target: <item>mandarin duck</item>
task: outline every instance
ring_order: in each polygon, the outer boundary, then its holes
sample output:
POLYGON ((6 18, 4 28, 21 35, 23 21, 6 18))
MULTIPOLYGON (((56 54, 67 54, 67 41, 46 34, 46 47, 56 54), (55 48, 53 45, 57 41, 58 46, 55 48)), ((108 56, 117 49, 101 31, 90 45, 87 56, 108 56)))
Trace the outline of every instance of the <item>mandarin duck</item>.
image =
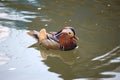
POLYGON ((41 29, 40 32, 32 31, 27 32, 28 34, 36 39, 37 39, 38 43, 47 49, 59 49, 65 51, 75 49, 77 47, 77 43, 76 42, 78 38, 77 39, 75 31, 73 27, 64 27, 64 28, 57 32, 50 32, 48 33, 47 34, 46 29, 41 29))

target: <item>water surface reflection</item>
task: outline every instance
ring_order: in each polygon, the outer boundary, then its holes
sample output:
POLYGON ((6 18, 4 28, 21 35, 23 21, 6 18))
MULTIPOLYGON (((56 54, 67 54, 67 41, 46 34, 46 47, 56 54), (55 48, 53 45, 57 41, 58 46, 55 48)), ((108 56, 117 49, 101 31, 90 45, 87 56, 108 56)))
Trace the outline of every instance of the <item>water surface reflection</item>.
MULTIPOLYGON (((60 74, 59 78, 60 77, 61 77, 65 80, 70 80, 80 78, 109 78, 115 77, 115 75, 113 74, 105 73, 104 75, 104 72, 108 72, 113 71, 117 68, 119 68, 120 62, 119 64, 119 59, 120 57, 118 57, 120 50, 120 46, 117 46, 117 47, 107 53, 106 53, 103 55, 98 57, 98 55, 96 56, 97 55, 88 56, 84 56, 80 55, 83 53, 78 53, 78 50, 70 51, 69 52, 53 51, 52 50, 50 51, 46 50, 48 51, 42 49, 41 51, 41 47, 37 47, 41 52, 41 57, 42 55, 44 59, 43 61, 48 67, 49 65, 49 71, 54 72, 60 74)), ((36 47, 35 44, 34 47, 36 47)))

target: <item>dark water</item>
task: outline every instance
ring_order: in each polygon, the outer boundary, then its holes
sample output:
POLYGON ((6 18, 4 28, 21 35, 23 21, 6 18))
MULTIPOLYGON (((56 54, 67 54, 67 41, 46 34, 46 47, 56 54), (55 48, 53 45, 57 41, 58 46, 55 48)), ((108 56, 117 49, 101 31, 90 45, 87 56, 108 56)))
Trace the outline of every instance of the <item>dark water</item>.
POLYGON ((0 80, 116 80, 120 79, 120 0, 0 0, 0 80), (36 44, 35 40, 25 33, 29 30, 36 30, 38 31, 43 28, 47 29, 47 31, 57 31, 65 26, 73 26, 76 30, 76 32, 79 38, 78 45, 79 46, 77 49, 70 51, 63 51, 47 50, 40 46, 36 44))

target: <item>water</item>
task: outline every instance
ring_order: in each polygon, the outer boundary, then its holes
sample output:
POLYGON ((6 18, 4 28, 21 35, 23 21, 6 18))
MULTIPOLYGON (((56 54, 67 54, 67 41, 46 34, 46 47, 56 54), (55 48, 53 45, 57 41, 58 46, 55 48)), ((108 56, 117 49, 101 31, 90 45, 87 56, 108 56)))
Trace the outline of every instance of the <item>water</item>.
POLYGON ((92 80, 90 79, 97 80, 118 80, 120 77, 120 36, 119 38, 120 32, 120 1, 118 0, 66 0, 62 1, 58 0, 0 0, 0 79, 3 80, 60 80, 92 80), (71 51, 47 50, 37 44, 36 45, 36 40, 26 34, 27 30, 35 30, 39 31, 40 29, 45 28, 49 31, 57 31, 65 26, 73 26, 76 30, 77 36, 79 37, 78 46, 80 46, 76 49, 71 51))

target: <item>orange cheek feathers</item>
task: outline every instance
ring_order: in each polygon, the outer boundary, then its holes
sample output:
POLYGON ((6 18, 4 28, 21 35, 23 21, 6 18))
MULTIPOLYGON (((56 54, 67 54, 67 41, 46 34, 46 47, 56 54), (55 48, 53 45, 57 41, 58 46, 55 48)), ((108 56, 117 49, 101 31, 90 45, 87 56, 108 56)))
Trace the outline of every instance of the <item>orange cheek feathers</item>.
POLYGON ((59 37, 59 41, 60 45, 67 47, 69 47, 73 42, 77 42, 76 41, 73 37, 72 40, 69 35, 66 33, 62 33, 59 37))

